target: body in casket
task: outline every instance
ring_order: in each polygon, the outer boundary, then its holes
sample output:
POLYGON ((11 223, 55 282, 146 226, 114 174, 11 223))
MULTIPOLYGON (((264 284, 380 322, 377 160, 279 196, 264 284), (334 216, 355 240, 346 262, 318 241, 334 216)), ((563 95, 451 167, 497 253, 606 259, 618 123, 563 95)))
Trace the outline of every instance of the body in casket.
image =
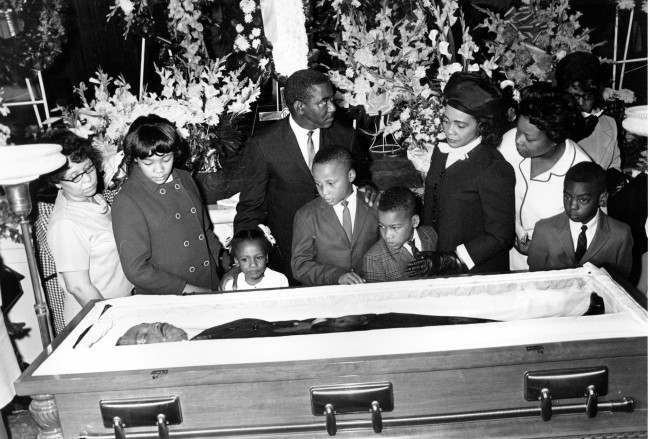
POLYGON ((102 302, 88 307, 56 341, 53 353, 43 353, 15 384, 19 395, 54 394, 64 437, 113 437, 113 416, 119 414, 126 435, 147 431, 157 438, 155 413, 136 420, 135 410, 144 400, 178 398, 168 409, 169 431, 176 437, 278 437, 327 437, 326 420, 336 424, 341 437, 373 437, 373 426, 389 437, 546 437, 590 433, 637 432, 646 430, 647 314, 603 271, 590 266, 573 270, 424 280, 351 286, 339 286, 187 297, 143 296, 112 300, 108 310, 102 302), (134 325, 145 322, 166 322, 185 330, 190 338, 209 327, 242 318, 256 318, 272 321, 388 312, 457 316, 491 319, 501 322, 248 339, 203 340, 115 347, 117 339, 134 325), (605 315, 581 316, 587 308, 592 291, 604 298, 605 315), (589 404, 593 418, 584 413, 590 384, 596 391, 589 404), (380 415, 369 413, 374 399, 382 409, 380 415), (562 382, 543 376, 547 372, 567 378, 562 382), (544 386, 551 389, 544 394, 544 411, 538 399, 544 386), (323 415, 329 402, 335 416, 323 415), (127 409, 120 405, 126 400, 133 405, 127 409))

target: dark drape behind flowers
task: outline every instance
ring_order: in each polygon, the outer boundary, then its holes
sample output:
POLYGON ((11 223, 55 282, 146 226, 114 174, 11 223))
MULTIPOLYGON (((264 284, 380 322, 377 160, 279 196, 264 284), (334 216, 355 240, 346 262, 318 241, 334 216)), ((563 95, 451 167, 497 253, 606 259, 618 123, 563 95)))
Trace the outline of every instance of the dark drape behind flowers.
MULTIPOLYGON (((73 87, 93 76, 95 71, 100 68, 113 77, 121 73, 137 92, 137 85, 139 81, 140 49, 139 38, 130 36, 124 39, 122 35, 123 31, 123 23, 115 18, 107 23, 106 16, 111 2, 104 0, 69 0, 70 4, 68 17, 69 41, 63 56, 59 57, 53 66, 45 72, 44 77, 48 99, 53 107, 55 103, 67 106, 79 103, 73 101, 73 87)), ((145 65, 145 82, 151 82, 155 77, 152 63, 148 61, 145 65)), ((156 42, 147 41, 147 50, 150 54, 159 49, 156 42)))

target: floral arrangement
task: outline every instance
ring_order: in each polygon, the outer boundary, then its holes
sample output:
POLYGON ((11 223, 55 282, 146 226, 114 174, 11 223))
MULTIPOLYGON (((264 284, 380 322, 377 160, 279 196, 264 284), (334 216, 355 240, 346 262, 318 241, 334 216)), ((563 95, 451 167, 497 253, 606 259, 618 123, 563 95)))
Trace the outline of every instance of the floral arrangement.
POLYGON ((130 125, 137 117, 154 113, 173 122, 189 147, 188 168, 198 172, 212 172, 220 169, 220 159, 242 147, 243 139, 237 128, 238 119, 251 110, 251 104, 260 96, 259 84, 249 79, 240 79, 241 69, 228 72, 225 67, 226 57, 198 66, 192 71, 181 70, 176 67, 156 69, 163 87, 160 94, 148 92, 140 100, 131 92, 129 84, 121 77, 114 79, 100 71, 90 81, 94 86, 94 99, 88 102, 85 96, 88 87, 82 82, 75 90, 82 100, 83 107, 66 112, 64 118, 71 130, 82 136, 93 135, 93 140, 103 153, 106 179, 122 176, 118 171, 123 158, 120 145, 130 125))
POLYGON ((264 34, 262 18, 259 4, 254 0, 240 0, 239 7, 243 17, 242 21, 233 23, 237 34, 233 43, 233 48, 235 52, 243 54, 245 62, 257 70, 264 76, 270 75, 273 70, 273 66, 271 54, 271 47, 264 34))
POLYGON ((556 62, 568 53, 576 51, 591 51, 594 46, 589 43, 589 29, 582 28, 579 22, 580 12, 571 13, 568 0, 530 0, 517 9, 512 8, 502 15, 474 6, 487 15, 480 27, 485 28, 494 37, 484 39, 487 49, 493 56, 494 61, 509 80, 513 81, 518 89, 537 81, 550 81, 556 62))
MULTIPOLYGON (((209 3, 214 0, 166 0, 167 6, 167 22, 168 36, 180 49, 180 57, 192 68, 198 66, 207 53, 203 36, 204 26, 202 22, 205 18, 202 14, 200 6, 205 3, 209 3)), ((138 25, 140 33, 147 34, 155 26, 154 5, 164 3, 159 0, 115 0, 107 16, 108 20, 119 12, 123 17, 125 24, 124 38, 125 38, 134 25, 138 25)))
POLYGON ((0 57, 3 61, 0 65, 0 83, 7 84, 13 83, 17 78, 21 79, 28 75, 31 69, 46 70, 62 52, 62 47, 67 42, 67 37, 62 16, 67 2, 63 0, 0 0, 0 12, 6 17, 10 35, 2 35, 4 41, 0 46, 0 57))

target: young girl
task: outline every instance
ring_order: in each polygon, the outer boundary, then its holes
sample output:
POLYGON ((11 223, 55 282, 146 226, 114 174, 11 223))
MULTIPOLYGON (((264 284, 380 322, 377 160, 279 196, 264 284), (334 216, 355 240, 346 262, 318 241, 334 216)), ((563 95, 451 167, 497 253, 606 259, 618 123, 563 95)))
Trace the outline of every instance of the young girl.
POLYGON ((130 174, 117 196, 113 206, 113 228, 121 261, 126 275, 135 286, 135 294, 180 294, 218 291, 219 282, 217 263, 222 248, 220 242, 210 229, 211 222, 201 200, 198 190, 189 173, 174 167, 174 162, 181 154, 181 140, 172 122, 155 115, 141 116, 133 122, 124 140, 124 150, 130 174))
POLYGON ((231 242, 231 246, 236 268, 229 275, 224 277, 221 290, 228 291, 267 288, 277 288, 288 287, 288 280, 285 275, 266 267, 270 245, 263 232, 258 229, 247 229, 236 233, 231 242))

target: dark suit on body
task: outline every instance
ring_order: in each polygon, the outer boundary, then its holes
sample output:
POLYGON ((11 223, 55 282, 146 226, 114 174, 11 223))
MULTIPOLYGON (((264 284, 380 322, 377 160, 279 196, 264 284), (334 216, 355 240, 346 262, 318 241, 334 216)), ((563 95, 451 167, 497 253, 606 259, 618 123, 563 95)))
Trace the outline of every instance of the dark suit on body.
POLYGON ((570 268, 582 265, 587 262, 606 269, 611 273, 621 274, 625 277, 629 276, 632 265, 632 254, 633 240, 629 226, 600 212, 596 232, 581 260, 576 263, 575 258, 575 250, 569 225, 569 218, 563 213, 538 221, 535 226, 528 253, 528 263, 531 271, 570 268))
POLYGON ((364 201, 364 196, 357 191, 357 204, 352 237, 352 242, 350 242, 333 208, 320 198, 311 201, 297 211, 294 220, 291 266, 294 278, 305 285, 320 285, 337 284, 339 277, 353 269, 357 273, 361 273, 361 268, 363 257, 366 252, 378 238, 378 231, 377 210, 368 206, 364 201))
MULTIPOLYGON (((291 270, 290 265, 293 221, 296 211, 301 207, 318 196, 311 172, 301 153, 297 140, 287 118, 275 123, 262 133, 249 139, 243 159, 246 164, 245 180, 238 205, 234 223, 235 233, 243 229, 256 228, 258 224, 265 224, 269 226, 277 242, 278 253, 271 255, 270 267, 284 273, 291 280, 291 270)), ((335 145, 349 148, 357 160, 363 160, 362 154, 358 151, 353 130, 335 122, 330 128, 320 130, 320 149, 335 145)))
POLYGON ((468 158, 457 162, 445 169, 447 154, 443 154, 438 148, 434 149, 429 170, 425 181, 424 204, 422 224, 433 226, 438 235, 438 251, 455 251, 458 245, 464 244, 475 265, 471 272, 476 273, 509 271, 508 251, 513 245, 515 234, 515 204, 514 197, 515 175, 512 167, 497 150, 481 143, 468 153, 468 158))

